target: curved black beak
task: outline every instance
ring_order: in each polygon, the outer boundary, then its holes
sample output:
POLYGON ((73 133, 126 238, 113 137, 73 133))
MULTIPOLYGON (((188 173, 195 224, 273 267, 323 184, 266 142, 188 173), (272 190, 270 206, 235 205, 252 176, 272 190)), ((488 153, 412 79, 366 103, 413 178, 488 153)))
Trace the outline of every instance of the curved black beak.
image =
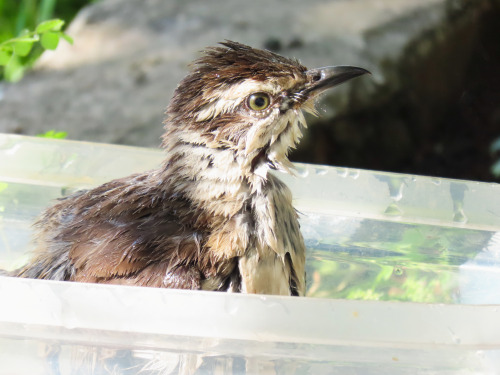
POLYGON ((301 94, 308 96, 317 95, 328 89, 341 84, 356 77, 366 74, 372 74, 367 70, 362 68, 350 66, 329 66, 327 67, 319 68, 306 71, 306 75, 310 78, 310 83, 306 88, 301 91, 301 94))

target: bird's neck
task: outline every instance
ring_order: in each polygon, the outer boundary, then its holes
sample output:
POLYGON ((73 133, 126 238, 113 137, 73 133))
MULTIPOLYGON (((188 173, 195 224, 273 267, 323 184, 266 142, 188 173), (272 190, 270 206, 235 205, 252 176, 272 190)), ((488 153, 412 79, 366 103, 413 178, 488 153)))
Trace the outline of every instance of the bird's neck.
POLYGON ((202 208, 214 214, 229 217, 237 213, 253 195, 261 193, 267 182, 267 174, 262 174, 262 166, 258 175, 254 170, 255 166, 237 150, 226 147, 215 147, 203 140, 196 134, 190 134, 186 131, 179 134, 171 133, 165 137, 164 145, 167 155, 162 171, 164 180, 173 191, 187 198, 202 208))

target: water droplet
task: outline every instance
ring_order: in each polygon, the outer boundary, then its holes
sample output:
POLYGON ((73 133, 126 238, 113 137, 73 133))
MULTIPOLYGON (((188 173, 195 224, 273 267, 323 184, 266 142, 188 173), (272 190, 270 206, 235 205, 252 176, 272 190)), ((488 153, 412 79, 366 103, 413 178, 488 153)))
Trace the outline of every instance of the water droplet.
POLYGON ((467 218, 467 217, 463 211, 462 209, 457 209, 459 210, 456 210, 453 217, 453 221, 460 223, 466 223, 468 219, 467 218))
POLYGON ((398 176, 388 175, 383 175, 376 178, 379 180, 386 183, 389 191, 388 192, 393 201, 396 202, 402 199, 404 186, 407 185, 408 178, 398 176))
POLYGON ((304 178, 308 176, 309 175, 309 171, 307 167, 296 166, 296 171, 295 171, 297 176, 304 178))
POLYGON ((341 177, 347 177, 348 173, 348 169, 347 168, 343 168, 339 167, 340 168, 336 168, 337 174, 341 177))
POLYGON ((440 185, 442 181, 440 178, 431 178, 431 182, 436 185, 440 185))
POLYGON ((452 341, 456 344, 460 344, 461 343, 461 339, 458 336, 451 328, 452 327, 448 327, 448 330, 451 336, 452 341))
POLYGON ((389 189, 390 197, 396 202, 401 200, 403 196, 403 191, 405 184, 405 180, 401 179, 392 179, 390 180, 389 189))
POLYGON ((394 201, 398 201, 402 199, 403 195, 403 185, 401 185, 399 189, 399 190, 394 191, 390 196, 394 201))
POLYGON ((328 169, 325 167, 316 167, 314 170, 317 175, 324 175, 328 173, 328 169))
POLYGON ((386 215, 393 216, 398 216, 402 215, 402 211, 401 210, 396 203, 391 203, 386 209, 384 212, 386 215))
POLYGON ((354 178, 352 179, 357 179, 359 177, 360 173, 361 172, 357 169, 353 169, 349 171, 349 177, 354 178))
POLYGON ((393 269, 393 274, 398 277, 399 277, 403 276, 405 272, 403 268, 404 267, 399 266, 395 266, 393 269))

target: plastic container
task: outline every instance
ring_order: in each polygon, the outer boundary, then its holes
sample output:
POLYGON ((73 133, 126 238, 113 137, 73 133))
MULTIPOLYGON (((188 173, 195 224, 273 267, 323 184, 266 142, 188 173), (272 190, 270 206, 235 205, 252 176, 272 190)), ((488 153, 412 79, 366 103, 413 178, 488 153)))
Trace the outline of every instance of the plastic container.
MULTIPOLYGON (((0 277, 0 374, 254 374, 494 374, 500 371, 500 185, 311 165, 298 165, 297 177, 281 175, 294 194, 307 246, 308 297, 304 298, 234 294, 57 282, 0 277)), ((0 268, 13 269, 27 261, 32 221, 55 198, 135 172, 155 168, 164 156, 157 150, 7 135, 0 135, 0 268)))

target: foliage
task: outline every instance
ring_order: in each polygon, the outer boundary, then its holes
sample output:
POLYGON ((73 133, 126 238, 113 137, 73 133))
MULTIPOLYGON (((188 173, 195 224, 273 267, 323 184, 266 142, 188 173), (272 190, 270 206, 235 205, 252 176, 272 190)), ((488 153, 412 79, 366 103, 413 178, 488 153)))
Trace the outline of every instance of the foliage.
POLYGON ((36 137, 55 139, 64 139, 67 137, 68 133, 64 131, 63 131, 50 130, 44 133, 35 135, 38 136, 36 137))
POLYGON ((64 21, 57 19, 44 21, 37 26, 34 31, 30 31, 24 30, 18 37, 12 38, 0 43, 0 65, 3 69, 4 78, 9 81, 15 82, 21 79, 26 68, 30 67, 45 49, 52 50, 56 49, 61 38, 72 44, 73 40, 68 35, 61 31, 64 21), (42 48, 35 48, 40 46, 42 48))
POLYGON ((0 0, 0 42, 14 37, 20 34, 25 29, 33 30, 39 24, 44 21, 54 18, 62 19, 69 23, 81 8, 90 3, 96 2, 96 0, 0 0))
MULTIPOLYGON (((100 0, 0 0, 0 44, 4 44, 8 40, 15 39, 26 36, 26 30, 36 30, 39 24, 51 19, 65 20, 66 22, 70 22, 79 10, 89 3, 93 3, 100 0)), ((3 75, 7 80, 11 73, 14 78, 19 79, 25 68, 30 67, 42 53, 48 47, 54 47, 59 41, 62 35, 58 34, 61 30, 52 29, 44 32, 45 36, 30 47, 27 43, 21 44, 17 47, 21 54, 29 49, 30 50, 27 56, 21 56, 17 53, 8 69, 6 69, 6 65, 0 66, 0 81, 3 75), (20 65, 23 69, 19 69, 20 65)), ((6 55, 10 55, 8 50, 6 55)), ((3 57, 5 61, 5 51, 3 57)))

